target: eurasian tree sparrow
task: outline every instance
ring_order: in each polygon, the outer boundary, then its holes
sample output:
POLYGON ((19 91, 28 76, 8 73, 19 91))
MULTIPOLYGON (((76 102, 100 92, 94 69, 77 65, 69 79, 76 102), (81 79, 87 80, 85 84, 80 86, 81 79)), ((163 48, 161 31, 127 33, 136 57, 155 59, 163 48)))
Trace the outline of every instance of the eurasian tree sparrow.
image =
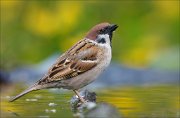
POLYGON ((73 90, 82 102, 84 102, 84 100, 79 94, 77 90, 87 85, 95 80, 103 71, 110 63, 112 55, 111 43, 112 39, 113 31, 115 31, 118 26, 113 24, 105 23, 100 23, 92 28, 83 39, 78 42, 73 46, 66 52, 59 57, 56 62, 56 63, 51 66, 47 74, 33 85, 18 95, 14 97, 10 100, 11 102, 28 93, 36 90, 50 88, 62 88, 66 89, 73 90))

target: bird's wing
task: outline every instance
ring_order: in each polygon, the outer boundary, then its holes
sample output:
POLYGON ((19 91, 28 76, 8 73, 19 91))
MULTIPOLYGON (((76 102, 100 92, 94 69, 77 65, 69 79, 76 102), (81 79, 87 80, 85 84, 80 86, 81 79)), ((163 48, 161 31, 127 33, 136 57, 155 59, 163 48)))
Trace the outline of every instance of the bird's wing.
POLYGON ((81 40, 69 50, 59 58, 55 64, 50 68, 48 73, 45 78, 42 79, 38 82, 41 83, 46 83, 58 81, 68 79, 79 75, 93 68, 97 65, 98 61, 99 61, 97 57, 98 53, 98 48, 96 44, 91 42, 89 42, 86 40, 81 40))

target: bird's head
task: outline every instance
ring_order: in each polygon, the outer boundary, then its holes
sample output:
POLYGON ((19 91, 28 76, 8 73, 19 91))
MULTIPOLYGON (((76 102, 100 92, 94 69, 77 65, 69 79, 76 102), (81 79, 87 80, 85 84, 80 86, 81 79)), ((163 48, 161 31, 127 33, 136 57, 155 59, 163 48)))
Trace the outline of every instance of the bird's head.
POLYGON ((118 26, 114 24, 110 24, 106 22, 107 23, 101 23, 97 25, 90 29, 91 30, 87 33, 86 38, 96 41, 99 43, 105 43, 107 39, 108 40, 109 40, 110 43, 112 39, 113 31, 115 31, 118 27, 118 26))

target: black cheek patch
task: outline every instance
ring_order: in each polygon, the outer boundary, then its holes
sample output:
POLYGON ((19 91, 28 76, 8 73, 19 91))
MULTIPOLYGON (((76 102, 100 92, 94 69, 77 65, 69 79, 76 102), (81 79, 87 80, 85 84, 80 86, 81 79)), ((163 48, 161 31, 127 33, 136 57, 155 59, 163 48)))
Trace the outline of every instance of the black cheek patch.
POLYGON ((105 38, 102 38, 97 41, 98 43, 102 43, 102 44, 106 43, 105 38))

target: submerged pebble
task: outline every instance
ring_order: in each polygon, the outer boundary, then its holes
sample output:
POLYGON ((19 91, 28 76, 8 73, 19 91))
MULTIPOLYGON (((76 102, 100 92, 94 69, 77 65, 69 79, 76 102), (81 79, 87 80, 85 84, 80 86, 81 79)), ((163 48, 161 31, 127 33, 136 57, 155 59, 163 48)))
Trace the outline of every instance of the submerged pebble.
POLYGON ((49 116, 37 116, 40 118, 49 118, 49 116))
POLYGON ((26 101, 30 101, 34 102, 35 101, 39 101, 36 99, 26 99, 26 101))
POLYGON ((45 112, 48 113, 56 113, 56 109, 50 109, 52 110, 46 109, 45 108, 45 112))
POLYGON ((6 99, 10 99, 12 97, 8 96, 5 96, 6 99))
POLYGON ((35 95, 34 97, 38 99, 42 98, 42 96, 40 95, 35 95))
POLYGON ((56 106, 58 104, 52 103, 47 104, 50 106, 56 106))
POLYGON ((56 113, 56 109, 52 109, 51 112, 56 113))

